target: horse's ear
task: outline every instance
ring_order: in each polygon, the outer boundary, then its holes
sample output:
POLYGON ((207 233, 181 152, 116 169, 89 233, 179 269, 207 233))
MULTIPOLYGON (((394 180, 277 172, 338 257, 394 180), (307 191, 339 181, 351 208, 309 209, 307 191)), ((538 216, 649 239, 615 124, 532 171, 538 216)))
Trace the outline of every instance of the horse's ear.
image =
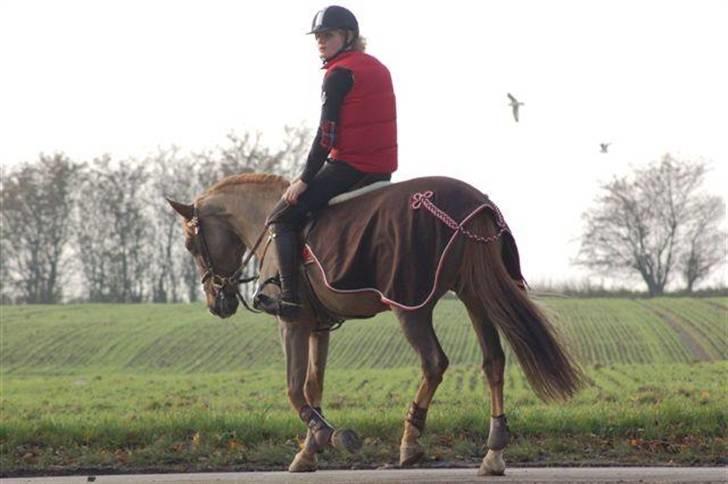
POLYGON ((185 204, 177 202, 168 198, 166 199, 172 207, 178 213, 187 220, 193 219, 194 214, 194 208, 192 204, 185 204))

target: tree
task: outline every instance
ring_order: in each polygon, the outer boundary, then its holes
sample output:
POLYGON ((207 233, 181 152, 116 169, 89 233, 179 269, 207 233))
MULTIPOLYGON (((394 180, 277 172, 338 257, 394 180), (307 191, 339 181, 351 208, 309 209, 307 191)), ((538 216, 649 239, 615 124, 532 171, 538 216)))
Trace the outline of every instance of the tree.
POLYGON ((4 214, 0 218, 0 304, 12 304, 14 297, 14 285, 12 284, 10 271, 8 266, 10 261, 9 255, 11 250, 8 238, 4 234, 6 227, 4 212, 4 196, 6 189, 7 181, 6 183, 7 175, 5 166, 0 166, 0 195, 0 214, 4 214))
MULTIPOLYGON (((700 199, 702 195, 699 191, 703 182, 706 168, 704 163, 679 161, 667 154, 659 163, 653 163, 644 169, 636 171, 632 177, 616 178, 602 187, 604 192, 598 199, 595 207, 583 214, 586 224, 577 263, 612 275, 619 273, 637 273, 645 283, 651 296, 661 295, 673 271, 689 250, 687 242, 692 228, 698 227, 700 199)), ((697 237, 701 243, 712 243, 713 238, 706 236, 697 237)), ((715 228, 714 224, 703 224, 704 229, 715 228)), ((708 274, 703 271, 701 278, 708 274)))
POLYGON ((71 236, 70 218, 75 202, 75 187, 84 165, 72 161, 61 152, 50 156, 41 154, 37 162, 24 164, 2 180, 2 253, 3 292, 7 294, 9 282, 17 288, 18 300, 22 302, 47 304, 60 302, 62 298, 65 270, 68 262, 67 253, 71 236))
POLYGON ((133 160, 128 160, 113 164, 109 155, 94 160, 82 187, 79 199, 76 238, 85 286, 89 301, 102 302, 141 302, 145 296, 145 283, 151 257, 153 233, 149 218, 145 212, 146 201, 143 197, 144 185, 149 178, 148 171, 144 165, 133 160))
POLYGON ((305 163, 305 158, 310 148, 313 139, 311 130, 303 126, 296 127, 286 126, 284 129, 285 135, 282 147, 273 155, 276 161, 274 173, 277 173, 290 179, 300 174, 305 163))
POLYGON ((148 199, 149 216, 156 234, 150 241, 153 247, 153 257, 150 263, 149 273, 151 280, 153 302, 180 302, 183 298, 182 284, 186 286, 186 295, 188 300, 197 301, 200 287, 194 260, 185 254, 184 246, 180 242, 183 236, 179 218, 164 200, 165 197, 177 200, 192 200, 194 196, 202 190, 195 175, 195 161, 181 154, 178 148, 172 147, 165 150, 161 149, 144 162, 151 170, 148 199))
POLYGON ((263 144, 261 132, 253 133, 245 132, 241 135, 233 132, 227 135, 228 144, 214 150, 196 154, 200 184, 204 187, 209 187, 217 181, 227 176, 251 172, 259 172, 276 174, 290 178, 297 175, 301 170, 312 139, 311 130, 305 127, 295 127, 285 126, 282 146, 275 150, 263 144))
POLYGON ((685 249, 680 258, 680 269, 686 284, 686 292, 692 292, 696 283, 709 275, 711 271, 726 260, 726 233, 720 230, 720 224, 726 213, 725 202, 718 196, 703 196, 696 199, 691 207, 690 221, 686 228, 685 241, 685 249))

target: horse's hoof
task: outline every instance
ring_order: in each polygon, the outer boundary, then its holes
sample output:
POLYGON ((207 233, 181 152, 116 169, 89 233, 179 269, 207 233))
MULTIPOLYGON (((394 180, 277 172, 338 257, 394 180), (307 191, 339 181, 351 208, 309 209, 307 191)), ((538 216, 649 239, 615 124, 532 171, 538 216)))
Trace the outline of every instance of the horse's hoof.
POLYGON ((400 466, 405 467, 411 466, 415 464, 421 460, 424 456, 424 449, 419 443, 415 442, 400 446, 400 466))
POLYGON ((503 456, 503 450, 493 451, 495 450, 489 450, 485 457, 484 457, 478 472, 478 475, 482 476, 491 475, 504 475, 506 466, 503 456))
POLYGON ((312 472, 317 470, 317 458, 315 454, 310 455, 302 450, 297 453, 293 460, 288 469, 289 472, 312 472))
POLYGON ((357 453, 362 447, 362 442, 358 435, 352 430, 347 429, 339 431, 339 430, 334 431, 332 438, 332 443, 333 447, 339 450, 345 450, 351 453, 357 453))

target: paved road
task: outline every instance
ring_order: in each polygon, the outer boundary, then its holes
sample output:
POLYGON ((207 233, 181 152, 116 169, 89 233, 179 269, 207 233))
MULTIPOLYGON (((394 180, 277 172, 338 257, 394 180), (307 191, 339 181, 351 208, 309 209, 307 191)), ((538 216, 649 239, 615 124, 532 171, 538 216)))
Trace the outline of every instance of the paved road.
POLYGON ((305 474, 292 474, 281 472, 222 473, 188 474, 116 475, 110 476, 74 476, 47 478, 22 478, 2 479, 2 484, 31 484, 38 483, 61 484, 78 484, 90 482, 101 484, 125 484, 129 483, 150 484, 168 484, 172 483, 193 484, 224 483, 255 484, 261 483, 266 484, 292 483, 301 484, 333 484, 414 483, 420 484, 435 483, 533 483, 570 482, 579 483, 728 483, 728 468, 696 468, 638 467, 624 468, 613 467, 609 468, 509 468, 505 477, 477 477, 475 468, 461 469, 407 469, 321 471, 305 474))

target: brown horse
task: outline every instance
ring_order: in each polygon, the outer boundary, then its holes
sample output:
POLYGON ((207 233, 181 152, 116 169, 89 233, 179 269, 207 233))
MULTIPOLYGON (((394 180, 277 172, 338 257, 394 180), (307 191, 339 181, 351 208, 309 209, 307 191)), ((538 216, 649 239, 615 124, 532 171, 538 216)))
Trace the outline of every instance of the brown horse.
MULTIPOLYGON (((514 280, 503 250, 505 244, 515 244, 509 233, 507 237, 491 237, 486 244, 464 236, 456 239, 440 271, 435 292, 426 304, 412 311, 385 304, 377 294, 344 294, 328 289, 322 276, 310 273, 311 283, 321 303, 332 312, 347 318, 369 316, 391 309, 399 321, 406 338, 420 357, 423 377, 405 419, 400 449, 400 463, 404 466, 414 464, 424 456, 424 450, 418 441, 423 432, 428 408, 448 366, 448 360, 433 329, 433 308, 440 297, 452 289, 466 306, 483 354, 482 368, 491 396, 491 419, 487 453, 478 474, 503 474, 506 467, 502 453, 509 440, 503 401, 505 357, 499 333, 508 340, 532 388, 543 399, 564 399, 573 395, 583 381, 582 372, 563 348, 549 322, 528 297, 521 281, 514 280)), ((186 247, 195 258, 201 274, 209 311, 220 317, 229 317, 236 312, 241 262, 247 247, 262 261, 261 276, 275 274, 276 260, 272 250, 265 256, 266 244, 260 244, 266 219, 289 183, 281 177, 262 174, 244 174, 224 179, 196 198, 193 204, 169 203, 183 218, 186 247)), ((316 452, 328 444, 356 451, 359 440, 352 431, 339 432, 322 416, 321 403, 330 332, 315 331, 318 324, 313 307, 306 305, 299 320, 278 320, 286 361, 288 396, 291 405, 309 427, 306 442, 289 467, 289 471, 311 471, 317 468, 316 452)), ((497 221, 492 212, 482 211, 469 221, 468 231, 481 234, 497 234, 497 221)))

